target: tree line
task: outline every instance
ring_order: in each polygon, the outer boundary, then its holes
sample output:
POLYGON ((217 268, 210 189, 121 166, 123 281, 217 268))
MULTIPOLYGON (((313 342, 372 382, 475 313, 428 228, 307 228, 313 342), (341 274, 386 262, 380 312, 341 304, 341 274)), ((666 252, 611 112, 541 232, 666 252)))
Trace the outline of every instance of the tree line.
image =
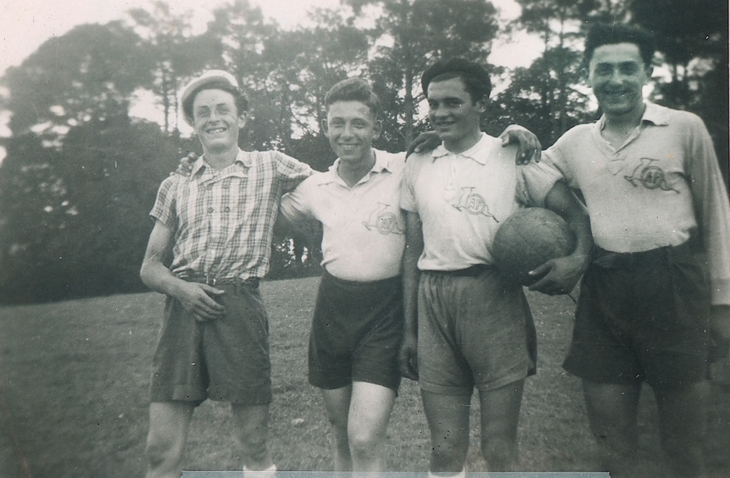
MULTIPOLYGON (((144 290, 137 273, 152 224, 148 216, 160 181, 175 168, 178 158, 200 148, 195 139, 180 135, 179 90, 191 78, 207 68, 230 70, 251 98, 252 116, 240 142, 244 149, 278 149, 324 171, 335 159, 320 128, 324 112, 324 94, 335 82, 356 74, 371 81, 383 104, 384 133, 375 146, 388 151, 402 151, 418 133, 427 129, 419 80, 424 67, 441 57, 460 56, 482 63, 498 81, 509 85, 494 96, 481 128, 494 136, 512 122, 530 128, 547 147, 572 126, 598 118, 581 79, 582 34, 591 22, 633 22, 656 33, 659 49, 657 68, 664 73, 655 79, 652 100, 667 106, 694 111, 706 121, 726 175, 728 152, 728 3, 721 0, 518 0, 523 13, 512 22, 501 21, 494 3, 483 0, 342 0, 338 9, 314 9, 311 26, 285 30, 246 0, 238 0, 212 11, 212 18, 202 33, 194 32, 191 15, 173 13, 164 1, 129 11, 126 19, 103 24, 86 24, 45 42, 19 66, 8 69, 0 81, 7 93, 0 97, 0 109, 9 111, 11 136, 1 140, 8 154, 0 166, 0 303, 31 302, 144 290), (530 66, 510 69, 487 62, 494 42, 524 30, 541 38, 541 50, 530 66), (130 117, 130 109, 142 93, 152 96, 163 117, 161 124, 130 117)), ((272 278, 287 277, 316 270, 317 249, 303 246, 301 238, 277 237, 272 260, 272 278)))

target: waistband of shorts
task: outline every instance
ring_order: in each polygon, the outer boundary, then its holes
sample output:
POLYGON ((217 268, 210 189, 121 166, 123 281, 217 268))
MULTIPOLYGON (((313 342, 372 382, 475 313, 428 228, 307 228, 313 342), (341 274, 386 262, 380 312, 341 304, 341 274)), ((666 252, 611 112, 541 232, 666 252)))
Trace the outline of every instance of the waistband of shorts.
POLYGON ((364 286, 370 287, 374 286, 387 285, 393 283, 401 284, 402 279, 400 275, 399 275, 388 278, 371 281, 354 281, 342 279, 334 276, 325 269, 324 268, 322 278, 325 280, 337 283, 344 286, 353 287, 364 286))
POLYGON ((194 282, 206 284, 210 286, 225 285, 233 285, 238 286, 252 290, 256 290, 259 288, 260 278, 256 277, 251 277, 244 279, 236 277, 232 278, 218 278, 211 276, 202 276, 196 275, 188 276, 180 275, 179 278, 189 282, 194 282))
POLYGON ((624 253, 618 253, 605 250, 595 245, 592 254, 593 258, 592 263, 603 268, 616 269, 630 269, 642 266, 651 263, 666 261, 676 258, 690 257, 693 253, 697 251, 695 241, 689 240, 677 246, 667 246, 640 252, 624 253))
POLYGON ((496 266, 485 264, 477 264, 464 269, 454 270, 423 270, 422 273, 424 273, 439 276, 475 277, 485 272, 497 270, 496 266))

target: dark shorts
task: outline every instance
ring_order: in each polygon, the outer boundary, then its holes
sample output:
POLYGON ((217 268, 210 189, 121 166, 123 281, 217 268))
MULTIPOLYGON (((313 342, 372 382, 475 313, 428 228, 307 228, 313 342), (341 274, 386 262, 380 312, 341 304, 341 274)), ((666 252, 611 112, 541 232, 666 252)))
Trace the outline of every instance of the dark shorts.
POLYGON ((423 390, 448 395, 470 395, 475 387, 481 391, 493 390, 522 379, 535 373, 537 350, 534 322, 522 287, 506 280, 494 267, 476 266, 465 271, 449 272, 423 272, 420 279, 418 305, 418 357, 419 385, 423 390))
POLYGON ((335 389, 347 386, 356 381, 372 383, 392 389, 397 392, 401 377, 398 366, 397 357, 402 340, 404 320, 402 304, 402 285, 400 277, 365 283, 348 281, 336 278, 325 271, 320 283, 312 324, 309 348, 309 383, 321 389, 335 389))
POLYGON ((583 277, 571 348, 564 364, 567 371, 584 379, 601 383, 629 384, 645 381, 653 387, 679 387, 702 380, 707 372, 710 291, 703 267, 688 244, 632 254, 615 254, 602 251, 583 277))
POLYGON ((153 373, 150 396, 152 402, 183 401, 199 403, 207 399, 246 405, 266 404, 271 402, 271 389, 267 315, 258 289, 236 284, 216 285, 214 286, 225 291, 218 301, 226 307, 226 316, 216 320, 200 322, 184 309, 178 301, 168 297, 160 337, 153 361, 153 373))

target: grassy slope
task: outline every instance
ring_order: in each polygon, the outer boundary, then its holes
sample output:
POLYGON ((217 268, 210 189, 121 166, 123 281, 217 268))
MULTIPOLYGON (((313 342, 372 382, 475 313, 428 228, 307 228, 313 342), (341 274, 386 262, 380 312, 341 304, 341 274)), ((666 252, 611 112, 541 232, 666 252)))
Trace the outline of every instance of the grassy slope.
MULTIPOLYGON (((151 360, 164 298, 157 294, 140 294, 0 309, 0 477, 106 478, 142 476, 144 468, 143 446, 147 428, 147 394, 151 360)), ((276 463, 284 470, 330 470, 330 435, 319 394, 306 382, 306 351, 309 322, 317 283, 316 278, 263 283, 263 291, 271 320, 274 401, 271 408, 272 448, 276 463)), ((570 471, 595 470, 592 440, 588 430, 579 382, 559 368, 571 335, 573 303, 566 297, 552 298, 535 294, 529 296, 539 333, 539 375, 529 378, 523 403, 520 430, 523 469, 533 471, 570 471)), ((228 406, 208 401, 196 411, 186 451, 185 469, 237 470, 240 458, 233 443, 228 406)), ((388 450, 392 470, 426 470, 430 443, 416 384, 404 380, 389 427, 388 450)), ((720 477, 730 472, 727 394, 716 394, 710 445, 714 465, 720 477)), ((649 392, 642 399, 640 454, 652 475, 664 474, 659 460, 655 405, 649 392)), ((484 464, 479 457, 477 420, 473 414, 469 470, 484 470, 484 464)))

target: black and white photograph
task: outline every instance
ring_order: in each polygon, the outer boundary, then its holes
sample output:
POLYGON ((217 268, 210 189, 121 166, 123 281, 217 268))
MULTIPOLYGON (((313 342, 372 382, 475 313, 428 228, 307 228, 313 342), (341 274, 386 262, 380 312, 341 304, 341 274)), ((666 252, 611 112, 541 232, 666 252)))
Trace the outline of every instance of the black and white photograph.
POLYGON ((0 478, 300 478, 362 476, 441 478, 722 478, 730 476, 730 261, 728 1, 719 0, 303 0, 6 0, 0 7, 0 478))

